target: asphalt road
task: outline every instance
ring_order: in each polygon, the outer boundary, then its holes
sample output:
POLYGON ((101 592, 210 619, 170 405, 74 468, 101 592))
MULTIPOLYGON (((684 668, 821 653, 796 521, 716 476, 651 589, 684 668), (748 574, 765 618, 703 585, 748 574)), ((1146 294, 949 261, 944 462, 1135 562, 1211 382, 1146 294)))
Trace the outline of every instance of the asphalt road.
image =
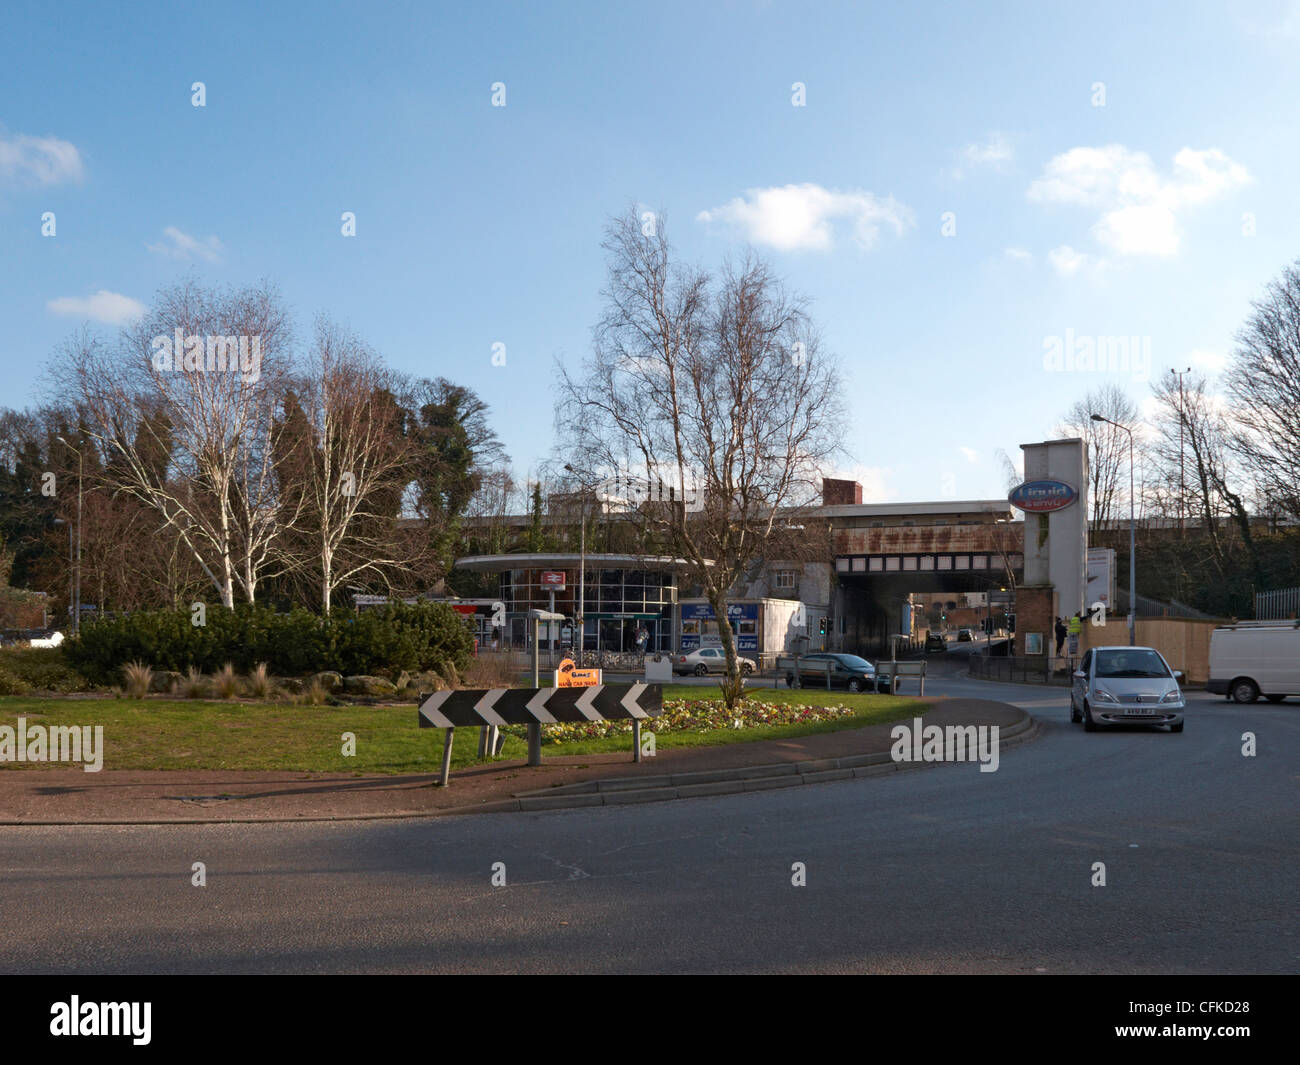
POLYGON ((1066 723, 1065 691, 944 677, 955 664, 937 667, 929 691, 1007 699, 1030 709, 1044 725, 1041 739, 1006 751, 995 774, 964 765, 764 793, 529 815, 486 815, 407 822, 167 827, 0 828, 0 910, 6 921, 0 969, 6 972, 701 972, 705 971, 1275 973, 1300 971, 1295 872, 1299 851, 1300 704, 1237 706, 1204 695, 1193 698, 1183 735, 1148 730, 1090 734, 1066 723), (791 886, 794 862, 806 863, 807 887, 791 886), (207 887, 190 885, 195 861, 206 864, 207 887), (1258 756, 1242 757, 1242 735, 1257 735, 1258 756), (493 863, 504 863, 506 886, 492 887, 493 863), (1106 887, 1092 886, 1096 862, 1105 863, 1106 887))

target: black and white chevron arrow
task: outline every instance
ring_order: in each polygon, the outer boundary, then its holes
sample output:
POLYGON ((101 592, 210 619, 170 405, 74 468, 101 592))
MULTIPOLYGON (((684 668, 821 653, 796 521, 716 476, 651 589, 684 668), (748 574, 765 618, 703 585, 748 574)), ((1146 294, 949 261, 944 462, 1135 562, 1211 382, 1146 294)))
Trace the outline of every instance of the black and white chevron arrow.
POLYGON ((419 707, 419 726, 423 728, 469 727, 487 725, 546 724, 623 719, 647 719, 662 714, 663 694, 661 684, 634 683, 630 685, 607 684, 584 687, 471 690, 444 691, 430 695, 419 707))

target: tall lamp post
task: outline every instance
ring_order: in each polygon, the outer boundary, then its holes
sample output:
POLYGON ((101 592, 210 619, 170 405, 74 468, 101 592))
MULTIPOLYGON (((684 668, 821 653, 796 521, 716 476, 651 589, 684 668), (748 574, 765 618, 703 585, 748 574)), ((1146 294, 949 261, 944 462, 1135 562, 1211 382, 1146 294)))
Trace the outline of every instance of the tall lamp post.
POLYGON ((81 613, 81 596, 80 591, 81 577, 82 537, 82 492, 84 461, 83 452, 69 443, 63 436, 56 436, 58 440, 71 450, 78 454, 79 461, 77 507, 76 552, 75 573, 74 620, 73 618, 74 634, 79 634, 81 613))
POLYGON ((1178 508, 1180 536, 1185 536, 1185 501, 1186 495, 1185 478, 1184 447, 1185 403, 1182 378, 1192 371, 1190 366, 1183 371, 1170 370, 1170 373, 1178 379, 1179 395, 1179 438, 1180 460, 1180 491, 1178 508))
MULTIPOLYGON (((590 486, 579 479, 583 490, 580 506, 580 565, 578 601, 574 620, 578 630, 578 660, 581 666, 585 649, 585 490, 590 486)), ((566 464, 564 468, 567 472, 577 475, 581 478, 582 471, 577 470, 571 464, 566 464)))
POLYGON ((1098 414, 1094 413, 1090 416, 1093 421, 1107 423, 1126 432, 1129 436, 1130 450, 1130 566, 1129 583, 1130 605, 1127 621, 1128 621, 1129 646, 1136 646, 1135 633, 1136 601, 1135 578, 1135 495, 1134 460, 1134 440, 1132 430, 1121 424, 1098 414))

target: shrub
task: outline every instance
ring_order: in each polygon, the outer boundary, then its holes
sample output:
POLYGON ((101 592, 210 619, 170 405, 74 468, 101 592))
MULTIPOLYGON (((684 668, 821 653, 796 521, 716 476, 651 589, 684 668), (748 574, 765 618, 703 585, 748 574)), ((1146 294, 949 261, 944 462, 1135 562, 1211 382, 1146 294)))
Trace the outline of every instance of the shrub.
POLYGON ((212 691, 218 698, 227 699, 235 697, 238 693, 238 682, 233 664, 228 662, 212 676, 212 691))
POLYGON ((184 698, 193 699, 198 699, 206 697, 208 690, 208 683, 202 672, 195 667, 191 666, 178 686, 179 692, 184 698))
POLYGON ((9 695, 23 695, 28 693, 28 687, 21 678, 4 668, 0 666, 0 696, 9 695))
POLYGON ((153 672, 149 666, 137 661, 129 663, 123 667, 124 682, 124 688, 127 695, 134 699, 143 699, 150 689, 153 672))
POLYGON ((234 609, 208 607, 204 626, 193 625, 189 610, 143 611, 117 617, 95 619, 83 625, 82 632, 57 651, 86 676, 105 684, 118 676, 123 662, 140 661, 160 670, 216 672, 226 663, 245 672, 261 661, 276 674, 293 676, 332 670, 349 675, 381 675, 394 678, 404 671, 463 669, 469 664, 474 641, 463 618, 446 603, 393 604, 362 612, 338 611, 325 619, 301 608, 279 615, 266 606, 241 604, 234 609))
POLYGON ((461 686, 471 689, 489 689, 514 687, 518 684, 520 672, 509 660, 509 656, 490 656, 472 659, 460 676, 461 686))
POLYGON ((249 694, 256 698, 262 699, 270 697, 273 693, 274 685, 268 673, 268 666, 266 662, 260 662, 248 676, 246 683, 249 694))
MULTIPOLYGON (((76 668, 65 650, 67 643, 57 648, 40 648, 24 647, 0 649, 0 668, 16 677, 29 689, 64 693, 86 691, 94 687, 91 681, 76 668)), ((116 679, 119 675, 116 669, 105 680, 116 679)))

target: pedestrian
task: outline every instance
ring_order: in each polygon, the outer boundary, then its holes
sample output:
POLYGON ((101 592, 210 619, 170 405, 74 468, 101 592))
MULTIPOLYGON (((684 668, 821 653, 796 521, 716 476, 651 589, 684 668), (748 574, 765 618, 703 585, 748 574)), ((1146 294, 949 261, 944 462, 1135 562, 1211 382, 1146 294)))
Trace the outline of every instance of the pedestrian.
POLYGON ((1068 634, 1067 627, 1061 617, 1057 616, 1055 620, 1055 625, 1054 630, 1056 641, 1056 654, 1059 658, 1062 654, 1066 638, 1068 634))
POLYGON ((1076 612, 1068 621, 1068 630, 1069 650, 1070 656, 1078 655, 1079 636, 1082 630, 1082 621, 1080 613, 1076 612))

